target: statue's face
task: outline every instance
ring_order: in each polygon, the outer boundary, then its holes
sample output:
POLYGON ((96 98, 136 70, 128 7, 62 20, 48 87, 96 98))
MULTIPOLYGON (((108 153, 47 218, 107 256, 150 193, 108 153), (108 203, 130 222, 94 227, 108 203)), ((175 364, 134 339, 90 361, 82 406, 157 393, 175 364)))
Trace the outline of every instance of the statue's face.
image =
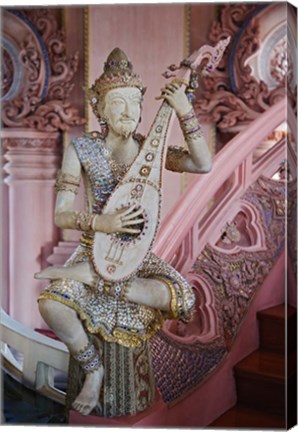
POLYGON ((105 98, 105 103, 103 113, 104 116, 107 120, 109 128, 117 134, 126 138, 130 136, 136 129, 140 120, 142 97, 140 90, 136 88, 129 87, 125 88, 119 88, 111 90, 108 92, 105 98))

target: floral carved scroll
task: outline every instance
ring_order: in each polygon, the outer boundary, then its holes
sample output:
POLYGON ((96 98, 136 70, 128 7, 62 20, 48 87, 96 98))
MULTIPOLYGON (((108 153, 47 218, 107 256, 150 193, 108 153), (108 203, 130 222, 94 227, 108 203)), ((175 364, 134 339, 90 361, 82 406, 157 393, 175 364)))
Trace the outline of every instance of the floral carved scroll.
POLYGON ((80 118, 76 109, 72 107, 68 99, 73 86, 72 80, 78 65, 78 52, 70 57, 66 56, 63 31, 59 30, 56 18, 49 10, 32 8, 24 11, 9 9, 4 12, 2 46, 3 59, 2 70, 2 121, 5 127, 22 128, 29 128, 45 132, 54 132, 60 130, 66 130, 71 126, 84 124, 84 120, 80 118))
POLYGON ((223 58, 216 71, 209 76, 202 78, 202 87, 195 104, 196 111, 205 121, 214 122, 221 131, 237 132, 282 98, 287 94, 291 104, 295 107, 296 81, 293 71, 293 66, 296 62, 295 53, 295 37, 291 35, 291 29, 287 30, 287 19, 291 20, 291 14, 287 13, 285 4, 274 5, 264 4, 249 4, 243 5, 235 4, 221 7, 221 13, 220 20, 214 21, 210 29, 209 38, 212 43, 217 43, 220 39, 230 36, 231 42, 223 58))

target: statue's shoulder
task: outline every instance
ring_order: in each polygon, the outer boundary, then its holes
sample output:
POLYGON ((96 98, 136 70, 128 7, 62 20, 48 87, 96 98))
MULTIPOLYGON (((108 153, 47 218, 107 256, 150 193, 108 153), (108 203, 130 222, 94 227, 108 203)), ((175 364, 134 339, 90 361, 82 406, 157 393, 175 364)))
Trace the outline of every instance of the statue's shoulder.
POLYGON ((100 132, 95 130, 93 131, 85 132, 83 137, 84 137, 90 140, 96 141, 100 142, 99 141, 103 142, 104 140, 104 135, 100 132))
POLYGON ((102 134, 98 131, 89 131, 91 132, 86 132, 82 135, 73 139, 72 139, 71 143, 77 150, 78 148, 82 149, 86 148, 90 146, 90 144, 95 143, 100 144, 104 142, 104 138, 102 134))

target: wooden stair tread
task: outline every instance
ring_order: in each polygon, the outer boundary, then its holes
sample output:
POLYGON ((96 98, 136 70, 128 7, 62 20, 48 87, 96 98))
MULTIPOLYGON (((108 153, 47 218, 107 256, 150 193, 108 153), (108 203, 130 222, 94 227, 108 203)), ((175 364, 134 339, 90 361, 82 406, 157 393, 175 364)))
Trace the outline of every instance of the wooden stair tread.
POLYGON ((209 427, 219 427, 223 428, 228 427, 242 427, 246 429, 249 428, 285 428, 285 420, 283 416, 279 416, 275 414, 271 414, 241 405, 237 404, 213 422, 209 427))
POLYGON ((258 319, 270 319, 285 320, 286 318, 290 318, 295 316, 296 312, 296 308, 293 307, 289 305, 287 305, 287 309, 285 304, 281 304, 281 305, 276 306, 260 311, 257 312, 257 315, 258 319))
POLYGON ((285 378, 285 358, 284 354, 274 352, 257 350, 252 353, 238 363, 235 367, 235 372, 241 374, 249 375, 253 374, 264 378, 265 379, 273 379, 283 381, 285 378))

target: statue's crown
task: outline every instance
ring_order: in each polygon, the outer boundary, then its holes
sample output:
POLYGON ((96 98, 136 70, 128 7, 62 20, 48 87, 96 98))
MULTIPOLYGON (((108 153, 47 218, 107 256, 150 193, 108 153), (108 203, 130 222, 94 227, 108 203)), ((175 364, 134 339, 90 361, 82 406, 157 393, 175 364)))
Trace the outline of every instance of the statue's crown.
POLYGON ((120 49, 119 48, 115 48, 109 55, 105 63, 104 64, 104 74, 107 75, 115 75, 119 73, 125 73, 132 74, 132 65, 131 63, 124 52, 120 49))
POLYGON ((89 90, 89 98, 93 111, 98 118, 99 116, 97 109, 97 107, 99 100, 103 100, 108 91, 120 87, 135 87, 139 89, 143 95, 145 88, 139 76, 133 72, 132 64, 124 52, 120 48, 115 48, 109 55, 104 65, 104 71, 102 75, 97 78, 89 90))

